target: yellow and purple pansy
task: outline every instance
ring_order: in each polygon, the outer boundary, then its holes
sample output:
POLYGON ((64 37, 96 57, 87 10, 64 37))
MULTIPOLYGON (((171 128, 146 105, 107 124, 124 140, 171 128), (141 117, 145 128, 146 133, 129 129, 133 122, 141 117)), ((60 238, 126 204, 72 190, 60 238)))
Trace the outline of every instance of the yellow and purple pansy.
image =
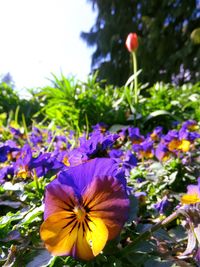
POLYGON ((186 205, 199 203, 200 201, 200 176, 198 179, 198 184, 196 185, 188 185, 187 188, 187 193, 182 196, 181 200, 182 204, 186 204, 186 205))
POLYGON ((46 188, 45 199, 44 221, 41 226, 40 233, 47 249, 54 255, 62 256, 69 255, 84 260, 90 260, 101 252, 108 241, 116 237, 120 232, 128 217, 129 205, 129 201, 126 190, 126 182, 116 163, 113 159, 103 158, 96 158, 80 165, 68 168, 67 170, 60 173, 56 179, 51 182, 46 188))

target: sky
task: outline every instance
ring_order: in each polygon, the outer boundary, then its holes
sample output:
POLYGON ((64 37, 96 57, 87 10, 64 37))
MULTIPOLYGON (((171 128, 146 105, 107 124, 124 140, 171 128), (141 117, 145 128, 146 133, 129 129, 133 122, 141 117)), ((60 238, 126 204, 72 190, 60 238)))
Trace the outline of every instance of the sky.
POLYGON ((0 76, 9 72, 14 80, 15 86, 18 91, 25 92, 25 88, 34 88, 49 85, 52 78, 52 73, 58 76, 63 73, 66 77, 72 75, 81 80, 85 80, 90 71, 91 57, 94 48, 88 48, 86 43, 80 37, 81 30, 88 32, 95 22, 96 15, 92 10, 92 6, 85 0, 0 0, 0 8, 1 12, 0 19, 0 76))

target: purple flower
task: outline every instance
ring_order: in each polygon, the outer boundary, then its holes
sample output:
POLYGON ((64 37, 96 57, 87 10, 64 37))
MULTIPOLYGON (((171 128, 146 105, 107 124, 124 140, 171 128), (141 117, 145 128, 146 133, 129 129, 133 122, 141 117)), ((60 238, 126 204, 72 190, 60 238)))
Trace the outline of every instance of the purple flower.
POLYGON ((137 153, 138 157, 139 158, 143 159, 145 158, 149 159, 147 158, 153 158, 154 154, 154 150, 153 146, 154 142, 151 140, 146 139, 145 141, 139 144, 133 144, 133 150, 137 153))
POLYGON ((194 120, 188 120, 186 121, 182 124, 181 130, 182 129, 191 131, 195 131, 199 129, 197 122, 194 120))
POLYGON ((191 204, 195 204, 200 202, 200 176, 198 179, 198 184, 196 185, 188 185, 187 188, 187 193, 182 196, 181 201, 182 204, 187 204, 185 205, 191 204))
POLYGON ((19 139, 17 138, 25 139, 26 137, 26 135, 18 129, 15 128, 10 126, 9 129, 10 129, 10 133, 12 134, 14 138, 19 139))
POLYGON ((156 158, 160 161, 165 161, 169 159, 171 153, 168 148, 166 144, 162 143, 159 143, 156 149, 155 150, 155 154, 156 158))
POLYGON ((137 166, 137 159, 130 150, 124 151, 123 151, 119 149, 112 149, 109 153, 110 157, 114 159, 115 159, 116 163, 117 162, 121 169, 121 171, 125 173, 125 176, 128 176, 130 174, 130 170, 134 167, 137 166))
POLYGON ((56 155, 53 154, 49 152, 50 153, 42 153, 36 158, 34 158, 31 162, 31 166, 30 164, 31 169, 35 169, 37 176, 37 177, 41 177, 45 175, 50 171, 58 171, 64 167, 64 163, 58 161, 56 155))
POLYGON ((109 152, 110 159, 111 158, 119 158, 123 156, 123 151, 120 149, 111 149, 109 152))
POLYGON ((119 137, 119 135, 115 134, 111 134, 108 132, 107 132, 103 134, 100 132, 98 131, 94 131, 90 136, 89 140, 86 140, 84 143, 83 140, 78 150, 80 151, 88 157, 91 158, 97 157, 104 156, 105 153, 107 153, 106 149, 111 149, 113 146, 115 142, 119 137))
POLYGON ((55 137, 54 141, 54 145, 55 151, 63 151, 70 148, 71 146, 69 142, 68 141, 67 137, 64 135, 59 135, 55 137))
POLYGON ((0 184, 5 182, 5 178, 6 179, 10 177, 12 178, 14 174, 14 170, 13 166, 6 166, 2 168, 0 168, 0 184))
POLYGON ((194 139, 200 138, 200 134, 194 131, 198 129, 198 126, 196 122, 191 120, 192 121, 187 121, 184 123, 183 124, 180 130, 179 131, 179 138, 180 140, 184 139, 190 141, 192 143, 196 140, 194 139))
POLYGON ((18 153, 19 149, 14 141, 9 140, 5 142, 0 148, 0 162, 7 162, 5 161, 10 160, 12 159, 14 155, 13 156, 13 152, 18 153))
POLYGON ((130 168, 130 169, 136 166, 137 166, 138 159, 137 161, 137 159, 130 150, 127 150, 124 154, 123 158, 122 156, 123 164, 126 168, 130 168))
POLYGON ((185 139, 183 135, 184 134, 183 130, 182 132, 180 132, 176 130, 171 130, 173 131, 169 131, 167 135, 163 138, 164 143, 166 144, 169 150, 170 151, 176 154, 178 153, 176 152, 185 152, 189 151, 191 143, 189 140, 185 139))
POLYGON ((129 127, 128 130, 128 134, 130 141, 131 139, 132 144, 139 144, 144 141, 144 136, 140 135, 140 131, 139 128, 137 128, 129 127))
POLYGON ((155 128, 152 133, 149 134, 150 139, 154 141, 156 141, 160 140, 160 139, 162 135, 163 127, 159 126, 155 128))
POLYGON ((40 129, 36 127, 33 127, 32 131, 29 137, 29 139, 34 146, 35 146, 42 143, 43 142, 43 138, 42 133, 40 129))
POLYGON ((14 171, 16 176, 20 178, 24 178, 24 179, 31 176, 30 171, 31 169, 32 153, 31 147, 27 144, 25 144, 19 152, 18 157, 15 163, 14 164, 14 171))
POLYGON ((164 142, 169 143, 173 140, 175 140, 179 138, 179 132, 176 130, 172 130, 168 131, 168 132, 163 138, 164 142))
POLYGON ((69 166, 76 166, 80 164, 84 163, 89 160, 89 157, 87 156, 85 151, 83 151, 85 150, 81 148, 77 148, 70 151, 69 152, 68 158, 66 158, 65 163, 66 163, 68 159, 68 162, 69 166))
POLYGON ((159 213, 164 214, 169 206, 170 203, 167 196, 164 196, 162 200, 159 202, 153 205, 153 206, 157 211, 159 213))
POLYGON ((97 124, 93 126, 92 125, 93 131, 98 131, 102 133, 106 132, 107 128, 108 130, 108 125, 102 122, 101 122, 97 124))
POLYGON ((1 147, 0 148, 0 162, 6 162, 7 160, 7 155, 9 151, 9 146, 5 146, 5 145, 1 147))
POLYGON ((115 162, 111 159, 102 158, 91 160, 83 164, 70 168, 66 171, 60 173, 57 179, 54 180, 46 187, 44 221, 40 230, 41 237, 43 240, 47 249, 54 255, 68 255, 85 260, 89 260, 100 253, 107 241, 116 237, 119 233, 128 217, 129 204, 129 200, 127 196, 125 181, 124 177, 120 179, 116 176, 117 171, 115 162))

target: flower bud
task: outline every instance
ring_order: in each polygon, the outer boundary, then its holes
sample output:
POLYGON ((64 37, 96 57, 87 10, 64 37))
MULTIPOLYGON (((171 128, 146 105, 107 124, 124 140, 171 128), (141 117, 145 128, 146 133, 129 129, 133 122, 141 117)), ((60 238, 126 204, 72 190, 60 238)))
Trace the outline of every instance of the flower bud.
POLYGON ((125 43, 127 48, 129 52, 135 52, 137 50, 138 46, 138 37, 136 33, 129 33, 128 37, 127 35, 126 43, 125 43))

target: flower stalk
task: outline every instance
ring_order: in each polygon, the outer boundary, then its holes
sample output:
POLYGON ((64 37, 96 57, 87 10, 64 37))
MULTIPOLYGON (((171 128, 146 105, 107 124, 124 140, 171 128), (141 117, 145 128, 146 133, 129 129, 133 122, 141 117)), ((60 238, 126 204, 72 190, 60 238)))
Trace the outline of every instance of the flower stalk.
POLYGON ((152 226, 152 227, 141 234, 136 238, 135 237, 134 241, 125 248, 123 250, 123 255, 127 254, 128 253, 132 250, 132 248, 136 246, 138 243, 147 239, 150 238, 153 233, 158 230, 162 227, 167 225, 174 220, 182 213, 182 209, 180 208, 167 217, 161 221, 152 226))
POLYGON ((134 101, 137 106, 138 100, 138 79, 136 74, 137 72, 137 62, 136 53, 134 50, 132 53, 133 69, 134 77, 135 75, 134 82, 134 101))
POLYGON ((40 196, 40 185, 36 172, 35 168, 33 171, 33 177, 37 191, 40 196))

